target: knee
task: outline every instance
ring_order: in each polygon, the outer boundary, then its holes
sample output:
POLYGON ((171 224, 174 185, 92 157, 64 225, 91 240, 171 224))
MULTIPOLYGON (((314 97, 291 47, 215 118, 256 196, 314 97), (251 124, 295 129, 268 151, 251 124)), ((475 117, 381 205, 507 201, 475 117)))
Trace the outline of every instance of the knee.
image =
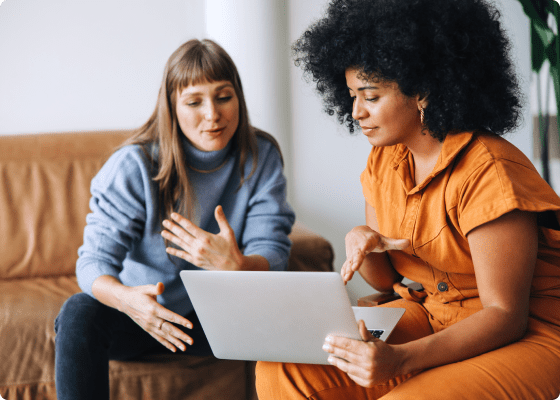
POLYGON ((95 299, 84 293, 79 293, 70 297, 63 305, 58 315, 55 320, 54 326, 57 336, 67 333, 78 334, 82 335, 91 330, 93 324, 95 326, 95 321, 99 314, 98 309, 104 306, 95 299))

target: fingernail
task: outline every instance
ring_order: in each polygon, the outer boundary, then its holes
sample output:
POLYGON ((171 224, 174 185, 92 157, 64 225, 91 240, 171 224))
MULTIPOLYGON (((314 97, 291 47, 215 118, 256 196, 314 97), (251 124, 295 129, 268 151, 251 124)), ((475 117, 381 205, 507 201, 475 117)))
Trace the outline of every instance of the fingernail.
POLYGON ((326 337, 325 340, 327 342, 331 343, 333 340, 332 335, 331 337, 330 335, 326 337))
POLYGON ((329 363, 333 364, 334 362, 334 358, 333 356, 329 356, 327 360, 329 363))
POLYGON ((329 352, 332 350, 332 346, 329 346, 331 345, 325 343, 322 347, 323 350, 329 352))

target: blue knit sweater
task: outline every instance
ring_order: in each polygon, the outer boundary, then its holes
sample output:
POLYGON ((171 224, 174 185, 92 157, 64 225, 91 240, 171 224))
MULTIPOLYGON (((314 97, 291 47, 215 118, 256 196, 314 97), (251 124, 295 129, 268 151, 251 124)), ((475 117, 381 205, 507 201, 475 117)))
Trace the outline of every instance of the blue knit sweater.
MULTIPOLYGON (((113 154, 92 181, 90 207, 92 212, 87 216, 87 225, 84 232, 84 244, 79 248, 76 272, 81 289, 92 296, 92 284, 101 274, 117 277, 124 285, 133 286, 163 282, 166 290, 157 301, 167 308, 181 315, 187 315, 193 308, 179 276, 181 269, 200 269, 179 258, 168 256, 160 231, 158 185, 153 179, 157 172, 138 145, 130 145, 120 149, 113 154)), ((214 208, 220 204, 235 234, 239 247, 245 255, 255 254, 263 256, 268 260, 271 270, 286 270, 291 243, 288 237, 295 219, 295 215, 286 200, 286 181, 279 152, 271 142, 258 136, 258 165, 256 170, 238 191, 240 179, 238 156, 231 143, 223 150, 211 152, 198 151, 183 137, 183 147, 189 165, 198 170, 211 170, 225 163, 220 169, 210 173, 202 173, 189 170, 189 175, 197 201, 197 225, 208 232, 219 233, 219 228, 214 216, 214 208)), ((250 173, 253 158, 249 157, 245 165, 245 177, 250 173)))

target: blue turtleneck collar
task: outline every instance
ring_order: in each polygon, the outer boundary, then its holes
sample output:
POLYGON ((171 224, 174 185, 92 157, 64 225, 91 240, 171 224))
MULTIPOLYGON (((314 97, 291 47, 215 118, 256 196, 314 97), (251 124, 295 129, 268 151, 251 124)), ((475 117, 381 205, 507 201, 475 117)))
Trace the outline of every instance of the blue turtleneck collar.
POLYGON ((217 168, 222 165, 225 161, 231 148, 233 139, 229 141, 227 145, 221 150, 205 152, 194 147, 183 134, 182 141, 183 148, 187 162, 187 164, 197 170, 208 171, 217 168))

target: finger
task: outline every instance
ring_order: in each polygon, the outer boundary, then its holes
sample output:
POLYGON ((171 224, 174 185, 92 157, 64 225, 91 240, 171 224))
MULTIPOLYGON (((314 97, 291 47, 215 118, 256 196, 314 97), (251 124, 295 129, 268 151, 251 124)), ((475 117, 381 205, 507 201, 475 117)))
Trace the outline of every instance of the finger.
POLYGON ((171 247, 167 247, 166 250, 167 253, 180 258, 191 263, 194 263, 194 260, 191 254, 185 251, 177 249, 171 247))
POLYGON ((189 220, 185 218, 179 214, 175 213, 171 213, 171 218, 175 221, 188 233, 192 236, 195 237, 201 233, 205 232, 189 220))
MULTIPOLYGON (((180 315, 173 312, 162 306, 158 311, 157 315, 160 320, 164 320, 164 322, 168 322, 183 326, 188 329, 192 329, 193 325, 191 321, 180 315)), ((157 328, 161 328, 163 326, 160 322, 157 328)))
POLYGON ((344 372, 354 381, 360 385, 366 387, 371 387, 371 381, 364 378, 369 375, 364 369, 345 360, 341 358, 332 355, 328 357, 328 361, 331 365, 335 366, 339 369, 344 372))
POLYGON ((330 335, 325 339, 325 343, 323 346, 323 350, 328 352, 338 357, 353 363, 357 363, 361 359, 362 353, 359 348, 359 344, 362 344, 363 342, 355 340, 342 337, 330 336, 330 335))
POLYGON ((365 257, 365 253, 363 251, 357 250, 356 250, 352 256, 350 265, 352 269, 353 272, 357 271, 361 266, 363 262, 365 257))
POLYGON ((346 285, 346 283, 352 279, 354 272, 353 272, 348 260, 344 263, 344 264, 341 269, 341 276, 345 285, 346 285))
POLYGON ((230 226, 223 209, 222 206, 216 206, 216 208, 214 211, 214 218, 216 218, 216 222, 218 222, 218 226, 220 227, 220 232, 226 233, 229 234, 233 233, 233 231, 230 226))
POLYGON ((379 245, 374 249, 374 252, 383 252, 389 250, 403 250, 410 246, 410 241, 407 239, 398 239, 388 238, 381 235, 379 245))
POLYGON ((175 353, 177 349, 175 345, 168 340, 162 335, 158 333, 154 332, 149 332, 151 336, 155 338, 158 342, 171 351, 175 353))
POLYGON ((134 288, 137 290, 141 293, 151 296, 156 296, 160 295, 164 292, 165 288, 164 284, 161 282, 159 282, 155 285, 151 284, 138 286, 134 288))
POLYGON ((358 384, 359 385, 363 387, 369 388, 373 386, 373 383, 369 380, 367 380, 363 378, 359 375, 357 375, 351 372, 347 372, 348 377, 358 384))
POLYGON ((190 246, 194 240, 194 236, 189 232, 185 229, 165 219, 162 224, 168 230, 162 230, 161 235, 166 239, 171 241, 177 245, 184 248, 190 246))
POLYGON ((164 321, 160 329, 163 334, 164 338, 170 342, 183 351, 187 350, 186 349, 185 343, 192 345, 194 340, 188 335, 180 329, 168 321, 164 321))
POLYGON ((367 342, 371 341, 380 340, 376 338, 371 334, 371 333, 366 327, 365 322, 362 320, 358 320, 358 325, 359 331, 363 341, 367 342))

